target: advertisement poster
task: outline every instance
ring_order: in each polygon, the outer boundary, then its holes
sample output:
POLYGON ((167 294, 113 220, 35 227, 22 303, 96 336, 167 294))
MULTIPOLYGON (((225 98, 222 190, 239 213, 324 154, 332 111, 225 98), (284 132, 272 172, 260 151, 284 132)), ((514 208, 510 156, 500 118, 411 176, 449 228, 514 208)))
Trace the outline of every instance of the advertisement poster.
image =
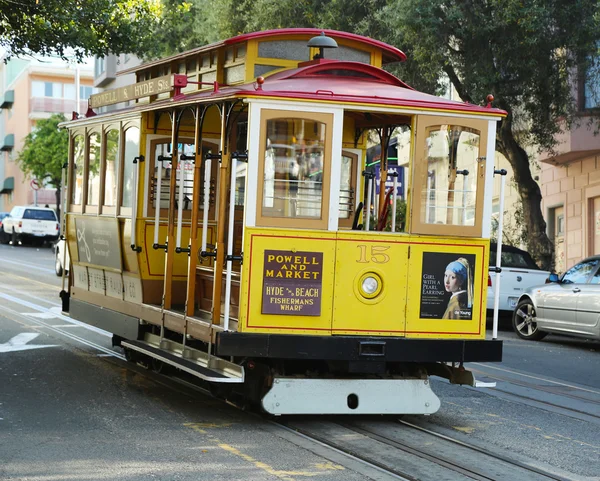
POLYGON ((469 254, 426 252, 423 255, 420 308, 420 319, 443 319, 466 320, 472 319, 473 303, 473 286, 475 259, 475 255, 469 254))
POLYGON ((302 316, 320 316, 321 309, 323 252, 296 252, 273 250, 265 250, 264 257, 263 289, 262 304, 262 314, 272 314, 302 316))
POLYGON ((79 262, 83 264, 110 268, 121 271, 122 269, 121 256, 121 246, 119 232, 118 220, 114 218, 77 217, 75 221, 79 262))

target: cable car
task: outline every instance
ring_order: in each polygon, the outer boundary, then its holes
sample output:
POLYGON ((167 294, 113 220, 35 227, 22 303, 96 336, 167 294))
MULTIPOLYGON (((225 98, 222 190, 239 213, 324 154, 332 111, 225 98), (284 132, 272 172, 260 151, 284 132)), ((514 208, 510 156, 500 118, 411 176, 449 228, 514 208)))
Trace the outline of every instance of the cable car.
POLYGON ((350 33, 306 28, 274 30, 245 34, 123 71, 136 75, 134 84, 92 95, 88 112, 64 124, 71 136, 65 198, 66 236, 71 262, 69 278, 63 277, 63 306, 73 318, 112 332, 114 345, 123 347, 128 359, 156 367, 167 364, 203 380, 225 397, 242 395, 272 414, 432 414, 441 407, 428 379, 435 374, 453 383, 475 385, 474 375, 463 367, 466 362, 502 361, 502 342, 485 339, 486 307, 496 124, 507 114, 503 110, 449 100, 419 92, 383 69, 385 65, 406 60, 405 53, 385 43, 350 33), (378 177, 367 166, 367 149, 379 143, 378 177), (390 142, 402 145, 393 169, 388 160, 390 142), (406 220, 396 221, 400 191, 406 202, 406 220))

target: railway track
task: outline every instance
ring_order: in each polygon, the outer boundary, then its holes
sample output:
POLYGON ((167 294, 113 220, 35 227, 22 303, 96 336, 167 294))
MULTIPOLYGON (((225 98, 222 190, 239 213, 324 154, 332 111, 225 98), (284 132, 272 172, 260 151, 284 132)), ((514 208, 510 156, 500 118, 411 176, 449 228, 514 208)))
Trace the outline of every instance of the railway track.
POLYGON ((400 479, 415 481, 440 480, 515 481, 568 481, 572 478, 562 476, 519 461, 412 424, 402 420, 388 420, 380 421, 366 418, 360 421, 335 420, 331 422, 314 421, 308 420, 276 421, 280 424, 306 437, 346 453, 380 469, 400 479))

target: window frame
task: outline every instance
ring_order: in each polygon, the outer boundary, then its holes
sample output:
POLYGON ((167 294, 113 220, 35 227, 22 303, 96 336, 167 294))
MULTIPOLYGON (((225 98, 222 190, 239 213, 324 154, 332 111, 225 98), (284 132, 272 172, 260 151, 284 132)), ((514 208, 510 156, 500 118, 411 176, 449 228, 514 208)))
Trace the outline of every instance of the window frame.
MULTIPOLYGON (((343 148, 340 159, 344 157, 352 158, 351 163, 350 187, 354 192, 354 197, 351 205, 350 214, 347 219, 338 216, 338 228, 352 228, 354 217, 356 213, 357 198, 359 197, 357 190, 357 175, 359 164, 359 154, 343 148)), ((339 193, 341 197, 341 185, 340 183, 339 193)))
POLYGON ((104 143, 103 140, 102 124, 86 129, 86 141, 84 157, 85 161, 84 166, 84 196, 82 200, 84 208, 83 212, 87 214, 98 214, 102 200, 103 194, 101 182, 102 182, 103 147, 104 143), (100 140, 100 163, 98 175, 99 177, 99 183, 98 204, 89 204, 88 202, 90 157, 91 141, 91 137, 94 135, 98 135, 100 140))
POLYGON ((119 202, 119 187, 121 172, 123 135, 122 124, 118 123, 112 123, 104 124, 102 128, 102 143, 101 178, 100 182, 101 188, 99 205, 101 205, 100 214, 103 215, 116 215, 119 202), (114 206, 105 205, 106 193, 106 178, 107 156, 107 139, 108 133, 115 129, 118 133, 118 146, 116 158, 118 165, 116 172, 116 180, 117 188, 114 206))
POLYGON ((409 218, 409 232, 413 234, 436 235, 436 236, 481 237, 483 233, 484 195, 486 176, 488 132, 488 120, 468 118, 418 115, 416 122, 417 126, 413 138, 414 149, 410 168, 411 176, 411 202, 409 218), (426 207, 422 205, 421 196, 423 187, 427 185, 427 177, 428 173, 427 160, 425 156, 425 143, 427 136, 427 129, 442 125, 449 125, 468 128, 479 132, 479 151, 478 158, 484 159, 478 162, 475 208, 475 221, 473 225, 429 224, 421 221, 421 209, 426 207))
POLYGON ((75 213, 83 213, 84 198, 85 174, 84 167, 85 169, 86 135, 86 129, 82 128, 71 131, 71 135, 69 141, 69 183, 67 191, 68 199, 68 211, 75 213), (75 203, 73 198, 76 181, 76 170, 74 169, 75 163, 75 139, 79 136, 81 136, 84 143, 84 150, 82 172, 82 192, 81 203, 77 204, 75 203))
POLYGON ((262 108, 260 114, 260 128, 257 187, 256 200, 256 227, 275 227, 291 229, 309 229, 328 230, 330 210, 330 192, 332 181, 331 175, 332 171, 332 152, 334 128, 334 113, 289 110, 285 109, 262 108), (276 217, 263 216, 262 212, 264 193, 264 177, 267 131, 267 121, 277 119, 293 119, 315 121, 325 124, 325 136, 323 156, 323 178, 328 180, 322 186, 321 218, 317 219, 276 217))
MULTIPOLYGON (((132 194, 132 206, 122 206, 123 198, 124 174, 125 162, 128 160, 125 158, 126 144, 126 139, 127 131, 132 128, 138 128, 138 151, 137 155, 139 156, 142 148, 141 142, 142 132, 140 121, 136 121, 122 122, 120 133, 122 140, 119 153, 120 157, 120 161, 118 178, 117 201, 117 208, 118 216, 128 217, 132 217, 134 201, 134 196, 136 192, 135 185, 132 194)), ((138 197, 139 195, 139 184, 140 180, 138 177, 138 197)))

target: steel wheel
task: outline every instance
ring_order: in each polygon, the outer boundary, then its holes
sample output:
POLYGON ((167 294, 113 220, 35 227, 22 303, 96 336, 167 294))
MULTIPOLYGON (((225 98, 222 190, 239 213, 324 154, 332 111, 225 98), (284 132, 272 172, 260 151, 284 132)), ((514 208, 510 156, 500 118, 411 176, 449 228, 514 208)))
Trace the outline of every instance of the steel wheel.
POLYGON ((513 314, 513 327, 518 336, 523 339, 530 340, 540 340, 545 337, 548 333, 542 332, 538 329, 535 307, 530 299, 525 299, 518 304, 513 314))

